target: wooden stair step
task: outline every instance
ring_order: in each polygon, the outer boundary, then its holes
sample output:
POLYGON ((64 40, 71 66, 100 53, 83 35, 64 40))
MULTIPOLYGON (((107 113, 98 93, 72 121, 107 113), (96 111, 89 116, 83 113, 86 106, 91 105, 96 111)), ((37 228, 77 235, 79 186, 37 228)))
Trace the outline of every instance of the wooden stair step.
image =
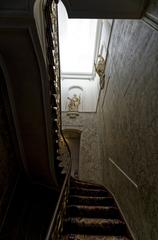
POLYGON ((104 189, 97 189, 99 188, 95 189, 91 189, 80 187, 71 187, 70 190, 70 194, 76 195, 91 196, 110 196, 110 194, 104 189))
POLYGON ((102 186, 97 184, 89 183, 83 181, 77 180, 72 180, 71 178, 70 185, 70 186, 74 187, 78 186, 79 188, 79 186, 83 188, 94 189, 101 189, 105 190, 106 189, 102 186))
POLYGON ((96 206, 78 205, 68 205, 67 208, 67 216, 74 217, 82 217, 86 216, 88 218, 103 218, 107 219, 112 218, 117 219, 121 219, 121 217, 118 208, 109 206, 108 207, 102 206, 96 206))
POLYGON ((88 218, 66 218, 64 222, 64 232, 67 233, 88 234, 93 235, 91 234, 100 235, 113 235, 111 236, 125 235, 126 233, 126 226, 124 222, 120 220, 116 219, 104 219, 92 218, 94 219, 88 218))
POLYGON ((69 200, 69 204, 76 205, 84 205, 99 206, 97 205, 104 206, 115 206, 115 203, 113 198, 111 197, 98 197, 86 196, 74 195, 70 195, 69 200))
POLYGON ((129 239, 123 236, 104 236, 92 235, 88 235, 72 234, 69 234, 65 235, 63 240, 129 240, 129 239))

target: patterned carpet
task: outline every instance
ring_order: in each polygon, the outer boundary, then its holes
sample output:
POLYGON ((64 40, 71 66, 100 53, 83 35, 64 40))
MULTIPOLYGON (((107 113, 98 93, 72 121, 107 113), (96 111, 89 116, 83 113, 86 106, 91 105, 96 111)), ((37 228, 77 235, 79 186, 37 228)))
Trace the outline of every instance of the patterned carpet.
POLYGON ((85 182, 72 178, 70 185, 70 191, 66 217, 64 221, 64 231, 63 240, 97 240, 127 240, 131 239, 126 225, 121 215, 113 198, 109 192, 105 188, 101 186, 85 182))
POLYGON ((95 235, 97 236, 92 235, 94 236, 88 235, 80 235, 74 234, 76 235, 69 235, 65 236, 64 240, 128 240, 128 238, 124 237, 106 236, 99 236, 95 235))

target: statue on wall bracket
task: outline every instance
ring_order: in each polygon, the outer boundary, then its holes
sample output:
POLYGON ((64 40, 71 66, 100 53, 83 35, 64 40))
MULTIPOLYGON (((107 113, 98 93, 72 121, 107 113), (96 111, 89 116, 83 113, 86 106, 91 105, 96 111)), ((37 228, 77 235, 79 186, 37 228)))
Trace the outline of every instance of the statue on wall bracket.
POLYGON ((106 62, 104 58, 100 55, 98 55, 97 63, 94 63, 96 73, 97 73, 100 79, 100 88, 102 89, 104 88, 105 80, 105 68, 106 62))
POLYGON ((70 118, 74 118, 79 115, 78 111, 81 100, 80 96, 77 96, 75 93, 72 98, 68 97, 67 99, 69 100, 68 107, 68 111, 69 111, 67 115, 69 115, 70 118))

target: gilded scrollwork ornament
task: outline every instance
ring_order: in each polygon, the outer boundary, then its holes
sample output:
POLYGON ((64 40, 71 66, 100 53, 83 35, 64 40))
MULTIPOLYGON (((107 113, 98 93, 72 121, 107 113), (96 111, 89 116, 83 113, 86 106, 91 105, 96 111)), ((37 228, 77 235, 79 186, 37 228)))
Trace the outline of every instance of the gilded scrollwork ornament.
POLYGON ((100 79, 100 88, 102 89, 104 88, 105 80, 105 69, 106 61, 103 56, 99 55, 98 56, 97 63, 94 63, 96 73, 97 73, 100 79))

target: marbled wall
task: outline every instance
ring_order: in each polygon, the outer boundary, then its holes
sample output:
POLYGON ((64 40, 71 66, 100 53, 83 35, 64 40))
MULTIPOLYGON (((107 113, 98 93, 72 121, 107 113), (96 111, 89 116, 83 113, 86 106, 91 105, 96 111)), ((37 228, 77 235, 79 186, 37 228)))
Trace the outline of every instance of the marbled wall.
POLYGON ((114 194, 131 229, 134 235, 137 240, 158 240, 158 143, 158 32, 141 20, 115 20, 110 44, 109 55, 106 68, 106 82, 104 90, 102 90, 100 97, 97 114, 98 118, 98 126, 100 141, 102 161, 103 161, 104 183, 114 194))
POLYGON ((97 125, 96 118, 96 113, 80 113, 78 114, 80 115, 75 118, 70 118, 65 111, 62 114, 62 119, 63 129, 73 129, 81 131, 80 149, 79 162, 79 175, 80 179, 88 181, 93 181, 97 183, 102 183, 103 177, 101 173, 102 173, 102 164, 100 160, 99 146, 98 143, 97 125))

